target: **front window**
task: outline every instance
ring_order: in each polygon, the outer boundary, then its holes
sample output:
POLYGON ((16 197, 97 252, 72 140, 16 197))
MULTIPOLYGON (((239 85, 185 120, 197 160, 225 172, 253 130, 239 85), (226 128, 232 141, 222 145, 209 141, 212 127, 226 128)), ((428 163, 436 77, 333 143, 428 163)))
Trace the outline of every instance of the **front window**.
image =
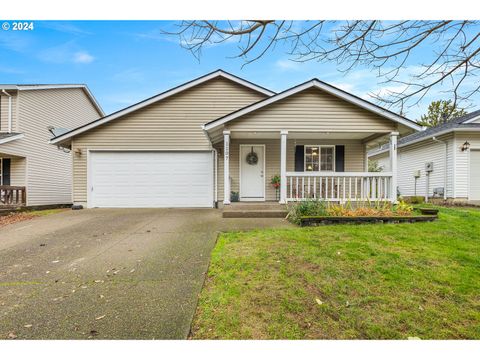
POLYGON ((334 171, 334 162, 335 164, 334 156, 335 152, 334 150, 334 146, 326 146, 307 145, 305 148, 305 171, 334 171))

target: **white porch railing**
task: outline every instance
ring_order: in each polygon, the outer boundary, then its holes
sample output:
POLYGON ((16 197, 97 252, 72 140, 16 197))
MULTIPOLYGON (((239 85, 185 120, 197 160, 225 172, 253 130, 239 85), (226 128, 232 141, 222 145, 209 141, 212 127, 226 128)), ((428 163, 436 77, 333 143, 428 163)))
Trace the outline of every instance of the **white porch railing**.
POLYGON ((287 201, 296 201, 310 199, 322 199, 328 201, 333 201, 344 202, 349 200, 353 201, 370 200, 391 200, 392 176, 392 172, 287 172, 287 201))

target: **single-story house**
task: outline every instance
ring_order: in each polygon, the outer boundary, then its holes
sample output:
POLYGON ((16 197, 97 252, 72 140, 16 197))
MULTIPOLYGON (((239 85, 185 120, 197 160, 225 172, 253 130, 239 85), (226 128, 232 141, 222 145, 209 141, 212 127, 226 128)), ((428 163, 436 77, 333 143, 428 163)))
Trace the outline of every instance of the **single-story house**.
MULTIPOLYGON (((404 196, 416 196, 434 197, 461 202, 480 201, 480 109, 441 125, 429 128, 402 138, 398 142, 398 192, 404 196)), ((389 156, 389 148, 388 144, 379 148, 371 150, 369 154, 370 159, 377 161, 384 171, 390 171, 389 156)))
POLYGON ((36 85, 0 84, 0 208, 9 207, 72 204, 72 154, 67 151, 60 150, 48 143, 53 133, 58 134, 92 121, 105 114, 85 84, 48 84, 36 85))
MULTIPOLYGON (((367 149, 373 144, 388 138, 395 145, 398 136, 421 130, 415 122, 316 79, 311 80, 278 93, 223 71, 218 70, 198 78, 51 139, 52 144, 73 151, 73 199, 75 204, 87 207, 212 207, 218 204, 229 205, 232 200, 238 197, 240 201, 277 201, 281 203, 309 198, 321 198, 330 201, 343 201, 347 199, 374 198, 394 200, 392 189, 396 188, 395 164, 389 173, 368 173, 367 149), (275 175, 281 179, 278 191, 271 183, 275 175)), ((389 156, 392 163, 396 163, 396 147, 389 156)))

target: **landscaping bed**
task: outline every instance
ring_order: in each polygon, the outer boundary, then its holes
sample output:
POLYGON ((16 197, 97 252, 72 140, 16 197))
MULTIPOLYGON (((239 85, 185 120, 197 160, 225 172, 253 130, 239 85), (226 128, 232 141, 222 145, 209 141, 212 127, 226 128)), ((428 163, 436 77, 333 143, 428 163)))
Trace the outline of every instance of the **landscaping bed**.
POLYGON ((360 201, 352 202, 348 201, 342 204, 334 204, 316 199, 311 199, 295 203, 290 207, 287 219, 293 223, 302 226, 310 226, 336 224, 388 223, 412 222, 423 222, 436 220, 438 210, 434 209, 414 209, 413 206, 402 201, 394 205, 388 201, 360 201), (428 211, 428 216, 424 215, 423 211, 428 211))
POLYGON ((413 215, 411 216, 308 216, 300 218, 300 226, 316 226, 320 225, 343 224, 360 224, 383 223, 390 223, 388 224, 402 223, 429 222, 438 219, 438 215, 419 215, 417 216, 413 215))

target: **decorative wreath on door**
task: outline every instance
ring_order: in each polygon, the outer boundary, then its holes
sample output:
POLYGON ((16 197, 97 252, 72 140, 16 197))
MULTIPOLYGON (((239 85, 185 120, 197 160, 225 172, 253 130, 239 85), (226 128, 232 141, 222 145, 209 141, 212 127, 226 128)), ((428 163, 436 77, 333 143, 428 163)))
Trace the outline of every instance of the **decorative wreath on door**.
POLYGON ((246 162, 250 165, 256 165, 258 162, 258 157, 257 153, 255 153, 252 145, 251 151, 247 154, 246 158, 246 162))

